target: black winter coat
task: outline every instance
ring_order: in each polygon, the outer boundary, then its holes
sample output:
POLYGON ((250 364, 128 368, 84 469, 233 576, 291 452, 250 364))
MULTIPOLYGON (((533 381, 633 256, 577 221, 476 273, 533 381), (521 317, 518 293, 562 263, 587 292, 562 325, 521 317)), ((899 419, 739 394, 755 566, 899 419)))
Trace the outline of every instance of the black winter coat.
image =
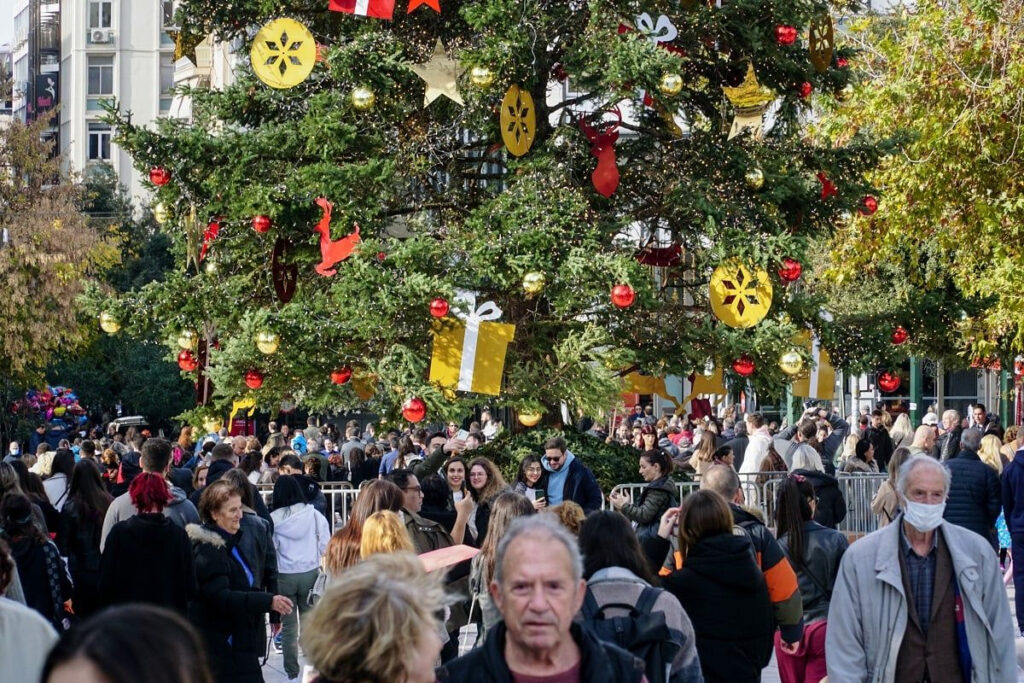
POLYGON ((660 523, 661 517, 668 508, 678 505, 678 489, 666 476, 652 481, 642 490, 638 503, 624 505, 619 511, 637 525, 635 529, 638 538, 641 542, 646 538, 657 535, 660 523))
POLYGON ((943 517, 949 522, 974 531, 990 541, 994 540, 994 526, 1001 509, 1001 494, 999 478, 994 469, 982 462, 976 452, 963 451, 945 463, 952 475, 952 479, 943 517))
POLYGON ((871 443, 874 449, 874 460, 878 463, 879 471, 886 470, 894 449, 892 440, 887 430, 883 427, 870 427, 867 432, 867 438, 871 443))
POLYGON ((603 495, 592 471, 584 465, 577 456, 568 464, 569 470, 563 487, 563 502, 570 500, 580 505, 586 515, 601 508, 603 501, 603 495))
POLYGON ((788 545, 788 535, 781 536, 778 540, 797 573, 798 581, 802 598, 805 624, 826 619, 833 589, 838 572, 840 561, 849 544, 844 534, 813 521, 809 521, 804 524, 804 541, 803 556, 798 563, 791 555, 788 545))
MULTIPOLYGON (((645 664, 642 660, 611 644, 600 641, 589 631, 584 629, 577 623, 572 623, 571 634, 581 651, 580 680, 585 682, 616 683, 638 683, 644 679, 645 664)), ((436 673, 439 683, 513 683, 513 677, 504 657, 506 630, 504 622, 499 622, 495 627, 489 630, 483 645, 439 668, 436 673)))
POLYGON ((939 436, 937 442, 937 447, 940 461, 946 461, 956 456, 960 449, 960 442, 963 430, 957 425, 954 429, 939 436))
POLYGON ((836 529, 838 524, 844 520, 847 514, 847 505, 836 478, 822 472, 801 469, 793 472, 804 476, 812 486, 818 502, 813 520, 823 526, 832 529, 836 529))
POLYGON ((232 553, 238 542, 237 533, 234 537, 213 525, 188 525, 186 530, 193 544, 194 562, 199 596, 189 604, 189 618, 199 631, 206 645, 215 679, 219 683, 263 682, 259 659, 266 649, 266 632, 263 615, 270 611, 273 598, 271 593, 260 591, 250 585, 244 569, 232 553))
POLYGON ((57 533, 56 542, 61 554, 68 558, 68 568, 75 584, 86 583, 95 588, 99 578, 101 556, 99 547, 103 518, 102 513, 97 517, 88 515, 76 500, 67 500, 60 513, 60 523, 57 533))
POLYGON ((724 445, 731 448, 734 456, 733 466, 736 471, 739 472, 745 456, 745 452, 749 442, 749 436, 745 435, 735 437, 724 445))
POLYGON ((34 538, 23 537, 16 541, 8 540, 12 557, 16 564, 27 606, 37 611, 61 633, 64 629, 61 623, 64 618, 63 610, 57 613, 52 590, 57 589, 61 604, 73 597, 71 580, 66 571, 58 571, 59 576, 53 576, 48 572, 47 561, 48 556, 52 565, 58 567, 64 566, 55 544, 47 540, 41 544, 34 538))
MULTIPOLYGON (((729 533, 711 536, 701 540, 687 554, 682 569, 662 577, 662 586, 678 598, 694 626, 697 648, 705 681, 709 683, 754 683, 761 680, 761 671, 769 662, 772 654, 774 627, 772 607, 763 575, 755 560, 753 548, 749 537, 729 533)), ((645 549, 654 548, 655 544, 647 543, 645 549)))
POLYGON ((114 525, 107 537, 102 558, 99 582, 99 601, 102 606, 138 602, 164 607, 186 616, 188 604, 197 594, 192 547, 185 530, 161 513, 140 513, 114 525))

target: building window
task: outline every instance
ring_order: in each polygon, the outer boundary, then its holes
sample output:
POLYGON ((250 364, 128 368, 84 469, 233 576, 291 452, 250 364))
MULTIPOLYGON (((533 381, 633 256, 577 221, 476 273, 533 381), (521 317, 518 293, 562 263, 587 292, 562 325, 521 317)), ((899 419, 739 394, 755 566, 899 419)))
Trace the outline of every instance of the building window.
POLYGON ((160 55, 160 94, 170 94, 174 86, 174 56, 170 53, 165 53, 160 55))
POLYGON ((113 73, 114 57, 111 55, 88 55, 88 95, 113 95, 113 73))
POLYGON ((106 28, 111 28, 112 24, 112 0, 90 0, 89 5, 89 29, 106 28))
POLYGON ((165 29, 175 27, 174 18, 174 0, 161 0, 162 16, 162 25, 165 29))
POLYGON ((110 160, 111 129, 110 125, 102 123, 89 123, 88 144, 88 160, 110 160))

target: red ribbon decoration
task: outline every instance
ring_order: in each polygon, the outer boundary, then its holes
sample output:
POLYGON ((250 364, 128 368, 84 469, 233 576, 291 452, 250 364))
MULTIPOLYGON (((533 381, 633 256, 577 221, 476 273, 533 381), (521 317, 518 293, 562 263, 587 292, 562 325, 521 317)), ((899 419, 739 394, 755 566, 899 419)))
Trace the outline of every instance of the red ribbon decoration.
POLYGON ((207 254, 210 244, 217 236, 221 227, 221 217, 214 217, 209 223, 207 228, 204 233, 202 245, 199 257, 199 261, 202 262, 207 254))
POLYGON ((830 181, 824 172, 819 172, 817 175, 818 180, 822 183, 821 198, 822 200, 826 200, 832 196, 837 196, 838 192, 835 184, 830 181))
POLYGON ((580 120, 579 126, 591 144, 591 152, 599 161, 591 176, 594 187, 598 193, 608 198, 615 192, 619 184, 620 176, 616 163, 615 144, 619 136, 618 128, 622 120, 621 114, 617 108, 612 111, 617 115, 619 121, 606 124, 601 131, 580 120))

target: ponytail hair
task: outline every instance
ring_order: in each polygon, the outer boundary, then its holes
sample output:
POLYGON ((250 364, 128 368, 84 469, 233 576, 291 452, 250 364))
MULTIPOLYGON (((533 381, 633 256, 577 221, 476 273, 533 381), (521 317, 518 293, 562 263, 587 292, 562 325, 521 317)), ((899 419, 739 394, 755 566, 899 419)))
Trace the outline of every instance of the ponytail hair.
POLYGON ((801 475, 790 475, 785 479, 780 488, 775 509, 777 534, 780 539, 786 535, 790 559, 796 565, 804 565, 804 523, 813 519, 810 502, 815 496, 813 487, 807 479, 801 475))

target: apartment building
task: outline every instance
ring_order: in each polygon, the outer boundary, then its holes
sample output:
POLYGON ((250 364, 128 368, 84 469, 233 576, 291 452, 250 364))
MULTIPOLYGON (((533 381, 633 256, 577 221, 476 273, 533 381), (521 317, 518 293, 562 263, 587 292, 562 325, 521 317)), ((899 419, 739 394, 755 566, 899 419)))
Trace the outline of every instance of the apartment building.
MULTIPOLYGON (((37 0, 15 0, 13 8, 13 37, 10 54, 11 72, 13 79, 12 88, 11 111, 12 116, 24 122, 33 121, 53 110, 59 103, 60 35, 60 3, 37 0)), ((56 120, 50 135, 57 135, 56 120)))

